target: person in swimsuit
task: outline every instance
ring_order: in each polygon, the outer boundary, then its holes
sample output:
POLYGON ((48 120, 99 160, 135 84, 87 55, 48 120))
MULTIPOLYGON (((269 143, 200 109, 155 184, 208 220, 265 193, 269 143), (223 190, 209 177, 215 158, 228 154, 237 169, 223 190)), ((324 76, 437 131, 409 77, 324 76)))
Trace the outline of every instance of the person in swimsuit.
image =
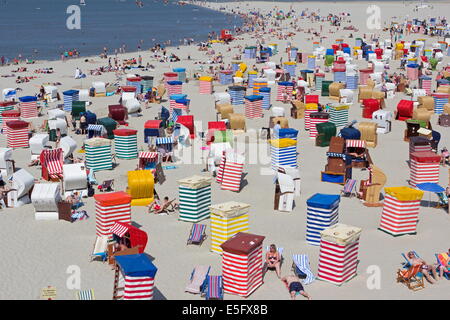
POLYGON ((266 269, 275 269, 278 278, 281 278, 280 271, 281 261, 281 257, 277 249, 275 244, 271 244, 269 250, 266 254, 265 259, 266 264, 266 269))
POLYGON ((282 278, 281 281, 285 284, 289 291, 292 300, 295 300, 296 298, 297 293, 299 293, 303 296, 307 298, 308 300, 312 300, 311 299, 310 295, 306 292, 305 291, 302 284, 300 280, 297 276, 293 275, 289 275, 282 278))
POLYGON ((415 253, 413 251, 409 251, 406 256, 408 261, 411 266, 422 265, 422 269, 423 271, 422 273, 428 281, 432 284, 436 283, 438 276, 436 270, 436 266, 431 265, 422 259, 417 257, 415 253), (430 275, 430 270, 431 272, 433 276, 430 275))

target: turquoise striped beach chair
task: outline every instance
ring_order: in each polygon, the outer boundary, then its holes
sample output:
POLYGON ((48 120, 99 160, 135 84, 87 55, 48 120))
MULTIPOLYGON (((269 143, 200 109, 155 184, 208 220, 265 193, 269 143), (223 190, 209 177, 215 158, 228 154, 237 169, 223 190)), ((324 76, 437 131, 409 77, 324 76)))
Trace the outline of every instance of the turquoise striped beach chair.
POLYGON ((202 224, 193 224, 191 230, 190 235, 187 241, 187 245, 192 244, 194 244, 201 245, 206 237, 206 232, 205 234, 206 229, 206 225, 202 224))
POLYGON ((77 300, 95 300, 94 291, 95 290, 91 289, 89 290, 81 290, 77 292, 76 293, 75 295, 77 300))
POLYGON ((312 283, 315 279, 315 277, 310 268, 310 264, 308 256, 305 254, 295 254, 297 255, 293 255, 293 261, 292 268, 294 272, 299 278, 303 279, 303 283, 306 285, 312 283))
POLYGON ((222 276, 210 276, 208 275, 207 277, 204 295, 206 300, 222 300, 223 298, 223 287, 222 276))

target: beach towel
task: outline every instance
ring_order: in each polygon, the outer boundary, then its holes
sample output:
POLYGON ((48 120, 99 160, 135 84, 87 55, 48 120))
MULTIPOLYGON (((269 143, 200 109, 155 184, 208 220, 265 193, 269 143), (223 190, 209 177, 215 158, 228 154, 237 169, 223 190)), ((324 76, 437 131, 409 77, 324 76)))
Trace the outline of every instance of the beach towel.
POLYGON ((298 275, 299 274, 305 275, 307 277, 302 282, 306 285, 311 283, 315 280, 315 276, 314 275, 310 269, 310 265, 308 256, 304 254, 296 254, 298 255, 293 255, 293 261, 296 267, 298 275))
POLYGON ((197 294, 201 293, 203 285, 210 270, 210 266, 196 266, 193 271, 191 275, 190 281, 187 286, 186 285, 185 291, 190 293, 197 294))

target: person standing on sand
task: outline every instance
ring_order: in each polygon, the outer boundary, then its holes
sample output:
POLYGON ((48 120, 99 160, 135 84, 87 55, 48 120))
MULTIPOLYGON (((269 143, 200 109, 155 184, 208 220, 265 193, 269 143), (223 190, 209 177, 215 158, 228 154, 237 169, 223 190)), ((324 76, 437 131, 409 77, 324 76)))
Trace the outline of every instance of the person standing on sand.
POLYGON ((285 284, 288 289, 291 296, 291 299, 294 300, 296 299, 296 294, 299 293, 305 297, 309 300, 311 300, 311 298, 309 294, 305 291, 304 290, 303 285, 302 285, 300 280, 297 276, 293 275, 289 275, 282 278, 281 281, 285 284))

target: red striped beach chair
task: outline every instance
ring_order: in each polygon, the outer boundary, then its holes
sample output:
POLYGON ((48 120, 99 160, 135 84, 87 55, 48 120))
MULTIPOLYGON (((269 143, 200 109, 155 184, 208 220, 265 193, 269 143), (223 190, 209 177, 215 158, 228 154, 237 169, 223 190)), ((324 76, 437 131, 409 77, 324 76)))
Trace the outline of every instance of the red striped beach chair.
POLYGON ((190 235, 187 241, 187 245, 192 244, 196 244, 201 245, 204 240, 206 237, 206 232, 205 234, 206 229, 206 225, 202 224, 193 224, 191 230, 190 235))
POLYGON ((63 155, 63 150, 60 148, 56 149, 45 149, 41 152, 40 157, 42 177, 46 180, 58 180, 63 178, 63 162, 64 164, 63 155))

